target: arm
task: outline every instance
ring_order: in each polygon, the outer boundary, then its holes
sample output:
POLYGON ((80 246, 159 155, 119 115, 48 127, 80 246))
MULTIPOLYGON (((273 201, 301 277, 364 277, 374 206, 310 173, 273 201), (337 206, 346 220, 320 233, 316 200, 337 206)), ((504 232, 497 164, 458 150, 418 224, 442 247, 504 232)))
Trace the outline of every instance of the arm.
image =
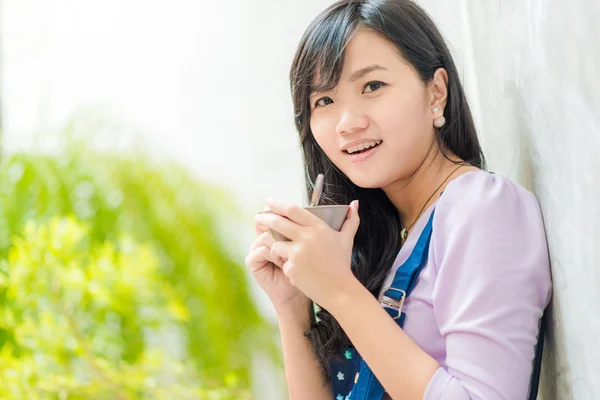
POLYGON ((393 321, 372 295, 357 281, 348 283, 349 287, 330 310, 393 400, 465 400, 474 399, 497 400, 526 398, 541 315, 549 300, 551 287, 547 247, 539 205, 533 196, 509 186, 498 177, 480 184, 470 184, 468 197, 463 194, 467 189, 447 190, 437 208, 434 229, 432 267, 437 268, 438 274, 432 295, 434 311, 440 331, 446 342, 446 367, 442 367, 411 340, 393 321), (449 201, 448 207, 444 210, 443 203, 449 201))
POLYGON ((449 207, 433 229, 437 231, 433 244, 433 256, 438 273, 432 296, 433 308, 440 332, 446 338, 446 367, 438 370, 428 389, 426 399, 483 399, 487 400, 526 399, 528 391, 541 316, 550 299, 551 285, 548 251, 541 212, 537 200, 523 189, 509 184, 503 177, 495 177, 470 186, 468 198, 457 191, 444 193, 455 207, 449 207))
POLYGON ((310 316, 308 312, 311 304, 310 302, 304 303, 295 309, 290 307, 283 310, 278 310, 279 324, 284 358, 285 372, 290 400, 302 400, 306 399, 317 400, 332 400, 332 390, 325 375, 321 370, 311 344, 304 334, 310 327, 310 316))
POLYGON ((373 296, 356 278, 347 283, 346 295, 339 298, 334 307, 329 310, 338 321, 358 351, 370 367, 389 395, 395 400, 422 400, 429 381, 439 367, 438 362, 419 347, 393 320, 373 296))

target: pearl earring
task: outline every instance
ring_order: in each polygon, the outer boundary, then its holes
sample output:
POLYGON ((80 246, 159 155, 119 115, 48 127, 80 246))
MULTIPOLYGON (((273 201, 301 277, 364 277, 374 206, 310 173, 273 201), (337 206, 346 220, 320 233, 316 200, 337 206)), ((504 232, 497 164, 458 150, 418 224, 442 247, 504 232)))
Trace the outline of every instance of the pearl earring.
POLYGON ((436 128, 440 128, 444 126, 446 122, 446 120, 444 116, 443 116, 438 119, 435 119, 434 121, 434 125, 436 128))
MULTIPOLYGON (((444 126, 446 122, 446 121, 443 115, 439 118, 434 120, 434 125, 436 128, 440 128, 444 126)), ((436 107, 432 109, 433 113, 437 113, 439 112, 439 108, 436 107)))

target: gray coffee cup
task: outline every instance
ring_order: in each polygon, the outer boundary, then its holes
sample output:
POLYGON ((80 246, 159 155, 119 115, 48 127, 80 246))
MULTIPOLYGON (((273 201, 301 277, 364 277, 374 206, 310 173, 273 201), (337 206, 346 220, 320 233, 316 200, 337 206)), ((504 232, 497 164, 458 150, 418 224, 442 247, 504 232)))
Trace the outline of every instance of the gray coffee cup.
MULTIPOLYGON (((349 209, 349 205, 324 205, 322 206, 308 206, 303 208, 315 215, 328 224, 333 230, 339 231, 341 228, 346 218, 349 209)), ((287 237, 272 229, 268 229, 275 241, 290 241, 287 237)), ((274 213, 272 210, 263 210, 258 213, 274 213)))

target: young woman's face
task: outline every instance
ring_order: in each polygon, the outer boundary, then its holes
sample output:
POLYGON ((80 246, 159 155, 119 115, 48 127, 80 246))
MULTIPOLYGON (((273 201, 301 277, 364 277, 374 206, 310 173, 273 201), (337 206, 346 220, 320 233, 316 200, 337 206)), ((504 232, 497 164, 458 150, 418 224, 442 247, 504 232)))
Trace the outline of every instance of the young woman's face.
POLYGON ((410 176, 420 166, 435 138, 433 123, 432 100, 418 75, 401 56, 394 45, 376 33, 360 28, 347 46, 344 63, 339 83, 332 91, 310 94, 311 115, 310 126, 316 141, 333 163, 357 185, 366 188, 382 188, 400 179, 410 176), (368 152, 351 154, 346 150, 357 150, 353 145, 357 142, 381 143, 368 152))

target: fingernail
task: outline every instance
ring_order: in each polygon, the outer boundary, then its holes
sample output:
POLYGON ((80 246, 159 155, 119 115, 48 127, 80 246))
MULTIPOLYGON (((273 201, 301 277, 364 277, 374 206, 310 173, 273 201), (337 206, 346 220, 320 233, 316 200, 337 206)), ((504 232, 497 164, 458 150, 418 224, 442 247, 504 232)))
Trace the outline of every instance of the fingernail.
POLYGON ((358 210, 359 206, 359 200, 355 200, 354 203, 355 201, 355 210, 359 211, 358 210))

